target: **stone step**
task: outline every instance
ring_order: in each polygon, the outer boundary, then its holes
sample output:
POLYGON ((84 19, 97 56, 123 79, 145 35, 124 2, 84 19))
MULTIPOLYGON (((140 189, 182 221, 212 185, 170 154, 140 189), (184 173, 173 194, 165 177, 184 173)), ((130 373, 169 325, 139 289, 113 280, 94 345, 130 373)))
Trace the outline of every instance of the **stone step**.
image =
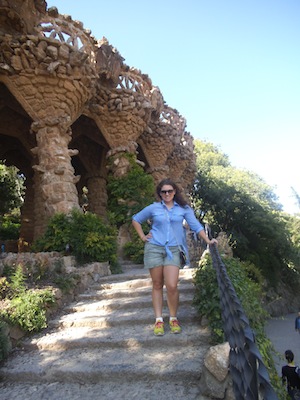
POLYGON ((149 381, 160 379, 176 382, 188 380, 196 382, 200 379, 204 355, 207 350, 206 346, 191 345, 183 347, 178 345, 163 350, 161 347, 141 348, 138 343, 125 348, 101 348, 98 352, 93 348, 84 348, 61 351, 46 350, 31 352, 20 351, 14 357, 14 363, 2 367, 0 371, 0 380, 5 378, 5 382, 30 382, 34 383, 38 381, 41 383, 50 382, 93 384, 103 381, 116 382, 135 382, 142 379, 149 381))
POLYGON ((90 288, 94 290, 105 290, 116 289, 114 290, 120 289, 118 290, 127 289, 136 289, 146 287, 150 287, 151 285, 151 279, 149 278, 135 278, 131 277, 131 278, 125 281, 119 280, 119 279, 115 281, 111 281, 111 278, 106 280, 107 279, 101 279, 101 282, 91 285, 90 288))
POLYGON ((187 379, 183 382, 177 382, 165 380, 163 382, 160 377, 156 380, 148 381, 147 379, 136 382, 119 382, 110 384, 109 382, 101 381, 94 384, 82 383, 65 383, 59 382, 41 383, 37 381, 33 383, 17 383, 19 382, 0 384, 1 400, 76 400, 118 400, 122 399, 127 400, 152 400, 156 399, 171 400, 183 399, 186 400, 212 400, 200 394, 198 383, 187 379))
POLYGON ((144 269, 143 266, 144 268, 143 264, 138 264, 130 262, 132 261, 125 262, 127 261, 123 261, 121 264, 121 268, 123 272, 126 272, 133 269, 137 269, 141 270, 144 269))
POLYGON ((200 393, 199 384, 204 356, 210 346, 210 329, 201 326, 198 315, 192 305, 194 291, 192 270, 181 270, 179 287, 180 295, 179 319, 182 325, 182 333, 177 335, 171 334, 168 325, 168 308, 164 300, 165 336, 155 337, 153 333, 154 316, 151 298, 151 282, 148 272, 134 267, 121 274, 102 278, 85 293, 78 296, 77 301, 65 307, 61 314, 49 322, 49 326, 46 330, 23 341, 21 349, 17 351, 5 362, 0 370, 0 400, 55 400, 60 398, 65 400, 100 399, 110 400, 123 399, 135 399, 152 400, 158 398, 169 400, 177 398, 188 400, 208 400, 200 393))
POLYGON ((50 331, 45 335, 37 336, 22 343, 22 348, 29 350, 63 350, 75 348, 95 348, 99 349, 106 348, 128 348, 137 346, 142 349, 145 348, 161 348, 162 345, 165 349, 174 346, 179 346, 183 348, 188 345, 206 345, 210 339, 210 332, 206 327, 202 327, 195 322, 190 322, 182 325, 182 333, 175 335, 170 333, 167 322, 165 328, 165 335, 161 337, 154 336, 153 331, 153 324, 145 324, 141 326, 128 326, 125 330, 118 327, 112 329, 92 328, 86 326, 80 327, 71 327, 64 329, 50 331))
MULTIPOLYGON (((88 293, 78 296, 79 301, 69 304, 64 308, 64 312, 70 313, 87 311, 90 310, 103 310, 110 312, 124 308, 128 309, 137 308, 145 308, 152 307, 151 296, 151 291, 147 290, 148 291, 141 290, 132 292, 131 290, 122 290, 124 291, 96 292, 88 293)), ((180 305, 187 304, 192 304, 194 296, 193 292, 189 287, 181 288, 180 289, 180 305)), ((165 297, 165 306, 166 304, 166 294, 165 297)))
MULTIPOLYGON (((151 283, 150 275, 148 270, 142 269, 130 269, 122 273, 110 275, 103 277, 99 280, 100 284, 104 283, 118 283, 118 282, 122 283, 140 279, 143 280, 147 280, 151 283)), ((195 273, 196 269, 191 268, 189 269, 181 269, 179 272, 179 280, 192 281, 195 273)))
MULTIPOLYGON (((132 297, 132 298, 137 297, 147 296, 151 299, 152 284, 137 285, 136 287, 129 287, 125 285, 112 284, 107 287, 95 285, 91 286, 86 292, 78 295, 77 300, 102 299, 106 299, 132 297)), ((194 286, 189 282, 181 281, 178 286, 180 293, 188 292, 193 293, 195 290, 194 286)), ((166 295, 166 288, 164 288, 164 292, 166 295)))
MULTIPOLYGON (((95 328, 101 328, 124 327, 129 325, 152 324, 154 320, 152 305, 149 303, 148 308, 128 309, 125 313, 123 308, 115 310, 109 313, 104 310, 91 310, 63 315, 56 319, 49 321, 49 328, 57 327, 87 326, 95 328)), ((178 312, 178 317, 181 322, 192 320, 197 320, 197 315, 195 310, 190 305, 181 305, 181 306, 178 312)), ((167 319, 168 315, 166 308, 163 313, 163 317, 167 319)))
MULTIPOLYGON (((114 282, 104 281, 104 280, 99 283, 96 283, 90 286, 90 289, 95 290, 108 290, 113 289, 118 290, 127 289, 136 290, 144 288, 150 288, 152 287, 152 283, 150 278, 133 278, 135 279, 131 279, 124 281, 120 281, 114 282)), ((179 281, 179 285, 190 284, 188 285, 194 286, 191 280, 185 278, 181 278, 179 281)))
MULTIPOLYGON (((104 277, 100 282, 90 286, 86 292, 77 296, 77 299, 84 301, 88 299, 107 299, 127 297, 134 297, 151 296, 152 285, 151 280, 148 276, 144 278, 138 277, 135 275, 129 275, 121 274, 116 276, 116 278, 108 277, 104 277)), ((190 274, 180 275, 179 284, 180 293, 189 292, 194 292, 194 286, 190 274)), ((163 292, 166 292, 165 287, 163 292)))

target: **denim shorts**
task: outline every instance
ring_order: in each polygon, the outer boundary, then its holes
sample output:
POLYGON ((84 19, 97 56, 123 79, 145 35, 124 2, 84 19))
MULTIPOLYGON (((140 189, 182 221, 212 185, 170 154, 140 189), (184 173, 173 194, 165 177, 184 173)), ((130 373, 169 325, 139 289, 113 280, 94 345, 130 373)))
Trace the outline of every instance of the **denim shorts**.
POLYGON ((165 266, 170 265, 175 266, 180 268, 180 261, 179 250, 178 246, 168 246, 174 258, 171 259, 167 257, 166 251, 164 247, 156 245, 146 242, 144 249, 144 269, 150 269, 159 266, 165 266))

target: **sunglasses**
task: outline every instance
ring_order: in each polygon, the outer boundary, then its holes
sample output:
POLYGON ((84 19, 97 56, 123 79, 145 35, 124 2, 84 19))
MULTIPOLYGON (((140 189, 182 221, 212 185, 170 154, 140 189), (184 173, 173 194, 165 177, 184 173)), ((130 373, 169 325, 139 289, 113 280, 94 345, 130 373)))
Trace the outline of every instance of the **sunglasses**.
POLYGON ((172 189, 168 190, 161 190, 160 193, 163 194, 171 194, 175 191, 172 189))

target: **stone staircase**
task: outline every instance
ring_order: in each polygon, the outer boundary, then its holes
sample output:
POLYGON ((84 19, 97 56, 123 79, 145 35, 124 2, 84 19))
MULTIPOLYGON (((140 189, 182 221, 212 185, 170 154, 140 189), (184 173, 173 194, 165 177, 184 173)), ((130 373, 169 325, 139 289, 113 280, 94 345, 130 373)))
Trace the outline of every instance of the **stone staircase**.
MULTIPOLYGON (((164 337, 154 337, 153 332, 153 323, 154 319, 151 298, 151 283, 148 273, 141 269, 128 269, 124 273, 101 278, 100 282, 78 297, 77 301, 65 307, 57 317, 49 322, 49 327, 42 333, 22 342, 21 348, 13 353, 0 369, 0 400, 29 400, 122 399, 206 399, 200 392, 199 382, 202 369, 204 356, 208 349, 210 336, 207 328, 201 327, 192 303, 194 289, 192 281, 193 269, 180 270, 180 307, 178 315, 183 327, 182 333, 178 335, 170 334, 167 323, 164 337)), ((167 307, 165 303, 164 312, 165 322, 168 322, 167 307)))

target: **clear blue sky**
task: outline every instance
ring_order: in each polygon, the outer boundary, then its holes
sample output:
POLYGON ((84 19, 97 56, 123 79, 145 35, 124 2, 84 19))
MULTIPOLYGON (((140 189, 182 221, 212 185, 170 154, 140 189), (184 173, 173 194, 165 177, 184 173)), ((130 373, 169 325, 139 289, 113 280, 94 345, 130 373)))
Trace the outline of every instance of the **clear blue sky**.
POLYGON ((194 137, 211 142, 227 155, 232 165, 258 174, 273 188, 287 212, 298 212, 291 190, 291 185, 300 195, 300 0, 129 0, 102 1, 98 0, 47 0, 48 8, 55 5, 61 14, 68 14, 84 23, 84 27, 91 30, 96 39, 106 37, 125 59, 125 64, 139 69, 150 76, 154 85, 159 87, 167 103, 178 110, 187 120, 187 129, 194 137))

